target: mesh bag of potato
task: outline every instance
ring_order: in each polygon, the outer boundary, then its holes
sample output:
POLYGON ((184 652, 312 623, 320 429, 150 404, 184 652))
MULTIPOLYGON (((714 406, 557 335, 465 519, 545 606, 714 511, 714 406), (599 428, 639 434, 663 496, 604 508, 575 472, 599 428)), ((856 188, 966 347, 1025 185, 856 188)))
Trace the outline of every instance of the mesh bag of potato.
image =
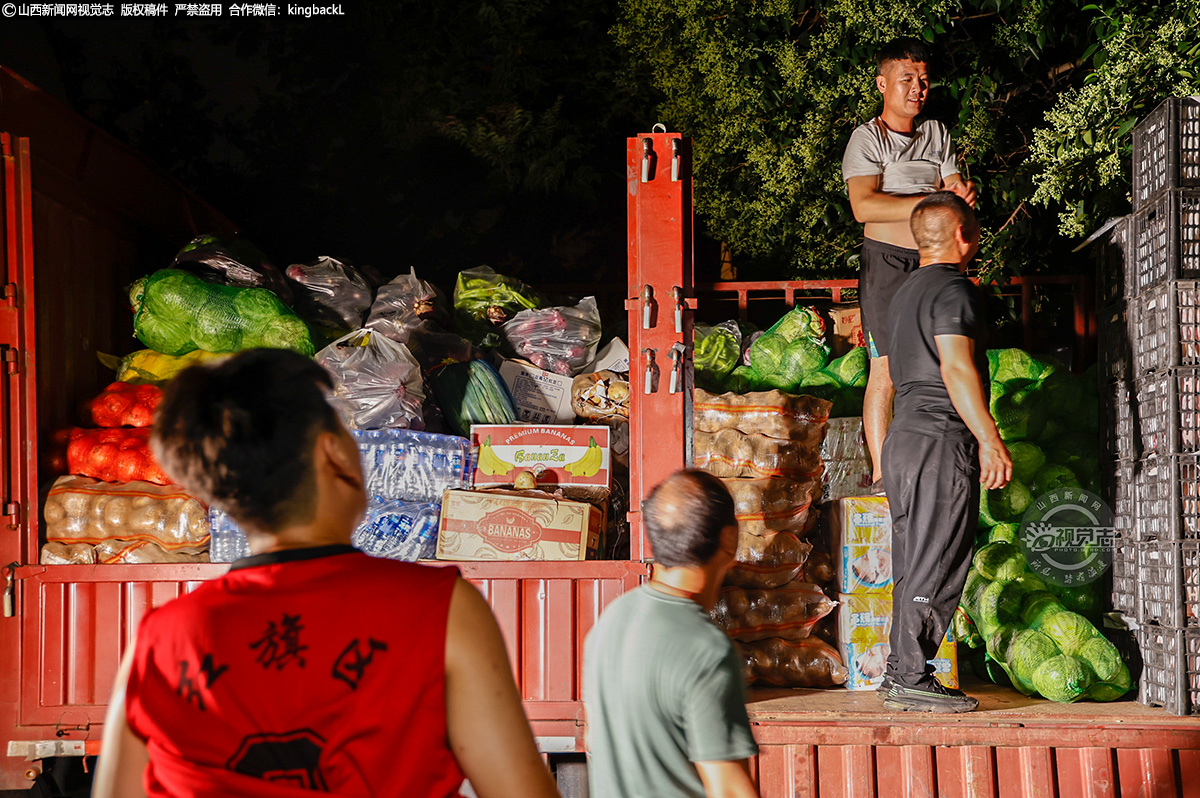
POLYGON ((799 687, 831 687, 845 683, 848 671, 836 650, 821 639, 812 636, 799 640, 785 640, 777 637, 749 643, 734 643, 740 653, 747 682, 776 686, 799 687))
POLYGON ((161 486, 139 481, 125 484, 104 483, 87 477, 68 476, 57 479, 48 495, 44 509, 46 538, 50 542, 94 545, 114 540, 152 543, 166 552, 200 553, 207 548, 210 536, 207 509, 202 503, 176 486, 161 486))
POLYGON ((809 636, 814 625, 833 610, 835 604, 816 585, 794 582, 785 587, 761 590, 732 587, 723 588, 711 613, 713 619, 734 641, 751 642, 776 637, 791 640, 803 639, 809 636))

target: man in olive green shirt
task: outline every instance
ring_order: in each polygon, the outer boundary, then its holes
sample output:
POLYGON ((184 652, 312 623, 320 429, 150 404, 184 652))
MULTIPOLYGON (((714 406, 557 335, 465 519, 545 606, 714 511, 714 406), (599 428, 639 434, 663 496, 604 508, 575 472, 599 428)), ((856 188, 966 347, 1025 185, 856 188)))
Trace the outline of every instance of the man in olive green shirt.
POLYGON ((741 665, 729 638, 708 618, 725 574, 735 560, 738 531, 732 498, 720 480, 701 471, 685 470, 668 477, 641 505, 643 520, 657 563, 649 582, 612 602, 586 639, 584 663, 584 699, 587 721, 591 798, 714 798, 718 796, 758 797, 749 773, 748 760, 757 753, 746 709, 741 665))

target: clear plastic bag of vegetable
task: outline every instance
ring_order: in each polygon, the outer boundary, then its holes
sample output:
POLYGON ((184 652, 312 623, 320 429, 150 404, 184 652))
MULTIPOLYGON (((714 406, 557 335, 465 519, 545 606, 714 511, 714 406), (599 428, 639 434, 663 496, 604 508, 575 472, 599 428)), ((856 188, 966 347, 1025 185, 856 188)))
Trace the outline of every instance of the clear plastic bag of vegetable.
POLYGON ((694 363, 696 384, 707 390, 719 391, 723 385, 726 378, 739 363, 741 355, 741 331, 736 321, 726 321, 714 326, 697 324, 694 329, 694 363))
POLYGON ((183 355, 177 356, 166 355, 151 349, 140 349, 122 358, 98 352, 97 356, 101 363, 117 373, 116 380, 134 384, 147 384, 162 385, 174 378, 181 371, 193 365, 221 359, 227 355, 208 352, 198 349, 183 355))
POLYGON ((594 359, 601 334, 600 316, 594 297, 586 297, 572 307, 555 307, 520 311, 501 327, 501 335, 508 349, 514 354, 528 360, 540 369, 565 376, 574 376, 594 359))
POLYGON ((333 377, 334 393, 330 400, 350 429, 422 428, 422 404, 425 398, 424 387, 420 367, 405 346, 373 331, 364 329, 353 332, 334 342, 317 354, 316 359, 333 377))
POLYGON ((401 275, 379 288, 375 300, 371 305, 365 326, 372 328, 401 343, 408 343, 409 333, 427 322, 443 327, 448 325, 449 319, 444 296, 434 285, 417 277, 414 269, 410 269, 409 274, 401 275))
POLYGON ((249 288, 208 283, 192 274, 176 269, 163 269, 137 281, 130 288, 130 301, 135 313, 134 328, 136 336, 148 347, 163 354, 178 356, 200 349, 216 353, 228 353, 259 347, 291 349, 310 357, 315 350, 307 325, 272 292, 262 288, 249 288))
POLYGON ((365 275, 353 266, 328 256, 322 256, 314 261, 304 264, 292 264, 286 270, 286 276, 300 287, 295 293, 297 311, 305 318, 319 325, 350 331, 362 328, 366 314, 372 303, 372 287, 365 275))
POLYGON ((191 273, 211 283, 243 287, 254 287, 267 289, 290 305, 292 298, 292 291, 283 275, 259 248, 246 239, 236 236, 202 235, 191 240, 176 256, 171 267, 191 273))
POLYGON ((500 343, 499 330, 502 325, 522 310, 538 309, 544 306, 544 300, 531 288, 519 280, 499 274, 486 265, 460 272, 457 278, 453 300, 455 321, 460 333, 474 343, 490 348, 500 343))

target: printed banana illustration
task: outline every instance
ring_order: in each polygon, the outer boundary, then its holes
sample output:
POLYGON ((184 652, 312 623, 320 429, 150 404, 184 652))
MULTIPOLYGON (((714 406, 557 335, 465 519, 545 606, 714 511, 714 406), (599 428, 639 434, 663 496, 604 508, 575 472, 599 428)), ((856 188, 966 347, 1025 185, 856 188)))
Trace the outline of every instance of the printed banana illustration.
POLYGON ((479 458, 479 469, 489 476, 506 475, 514 469, 514 465, 499 458, 492 449, 490 436, 488 436, 480 447, 479 458))
POLYGON ((576 477, 590 477, 598 473, 602 465, 602 451, 592 436, 589 442, 589 446, 584 455, 578 460, 565 466, 565 470, 576 477))

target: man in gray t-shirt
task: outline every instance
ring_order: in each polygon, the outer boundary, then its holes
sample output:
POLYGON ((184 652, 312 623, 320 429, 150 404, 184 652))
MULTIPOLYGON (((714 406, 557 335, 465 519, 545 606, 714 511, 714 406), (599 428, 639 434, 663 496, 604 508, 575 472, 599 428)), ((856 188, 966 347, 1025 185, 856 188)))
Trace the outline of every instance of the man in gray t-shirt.
POLYGON ((945 127, 939 121, 921 118, 929 86, 928 65, 930 54, 923 42, 903 37, 886 45, 878 52, 876 85, 884 103, 879 115, 854 130, 844 153, 842 170, 855 220, 864 223, 864 241, 860 257, 859 296, 864 331, 871 360, 863 412, 864 433, 874 467, 872 493, 882 493, 881 447, 890 423, 894 390, 888 372, 888 317, 892 297, 920 260, 908 221, 913 208, 925 196, 939 190, 949 190, 974 205, 975 187, 959 175, 954 149, 945 127))
POLYGON ((733 502, 721 480, 700 471, 684 470, 662 482, 641 505, 643 520, 657 563, 649 582, 612 602, 586 639, 584 662, 584 700, 586 713, 590 793, 593 798, 703 798, 716 795, 758 797, 749 773, 748 760, 757 753, 746 709, 742 669, 730 639, 708 618, 726 572, 735 560, 738 534, 733 502))

